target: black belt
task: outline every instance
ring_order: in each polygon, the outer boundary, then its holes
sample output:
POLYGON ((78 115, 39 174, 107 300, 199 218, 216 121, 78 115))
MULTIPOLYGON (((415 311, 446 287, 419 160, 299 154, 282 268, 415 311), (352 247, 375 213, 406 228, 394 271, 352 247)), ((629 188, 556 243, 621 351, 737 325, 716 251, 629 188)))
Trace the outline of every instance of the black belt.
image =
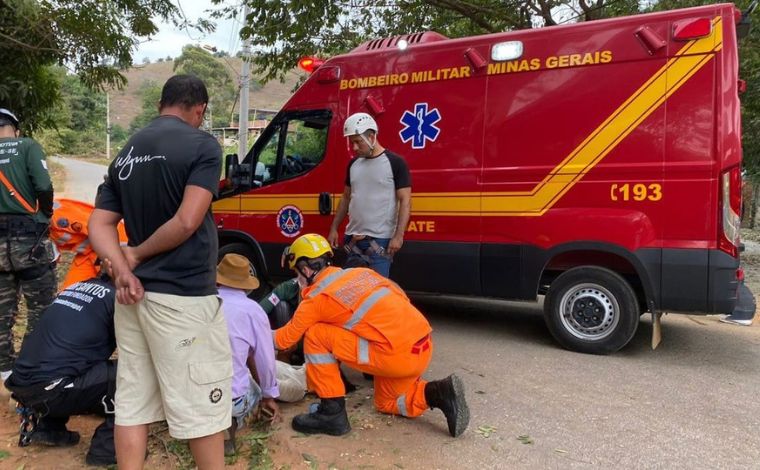
POLYGON ((42 233, 47 228, 47 224, 37 222, 33 218, 28 215, 14 214, 0 214, 0 234, 6 235, 11 234, 31 234, 36 235, 42 233))

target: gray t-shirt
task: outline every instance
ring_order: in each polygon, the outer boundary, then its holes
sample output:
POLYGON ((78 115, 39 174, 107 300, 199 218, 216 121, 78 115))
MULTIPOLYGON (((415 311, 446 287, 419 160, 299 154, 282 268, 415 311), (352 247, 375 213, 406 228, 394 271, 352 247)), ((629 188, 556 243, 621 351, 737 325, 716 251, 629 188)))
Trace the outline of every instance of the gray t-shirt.
MULTIPOLYGON (((122 214, 130 246, 137 246, 146 240, 162 225, 175 215, 182 201, 186 185, 202 187, 216 196, 222 167, 220 145, 211 135, 189 125, 177 117, 163 116, 153 120, 149 125, 132 136, 108 169, 108 176, 97 199, 96 207, 122 214)), ((146 291, 185 296, 202 296, 216 294, 216 266, 218 246, 217 230, 209 207, 201 225, 190 238, 174 249, 157 255, 140 264, 134 271, 146 291)))
POLYGON ((351 188, 351 196, 349 206, 349 221, 346 231, 347 235, 366 235, 376 238, 392 238, 396 228, 398 209, 398 201, 396 195, 396 190, 407 187, 411 187, 411 176, 407 165, 403 158, 392 152, 386 150, 377 157, 368 158, 362 157, 353 159, 349 164, 345 184, 351 188))

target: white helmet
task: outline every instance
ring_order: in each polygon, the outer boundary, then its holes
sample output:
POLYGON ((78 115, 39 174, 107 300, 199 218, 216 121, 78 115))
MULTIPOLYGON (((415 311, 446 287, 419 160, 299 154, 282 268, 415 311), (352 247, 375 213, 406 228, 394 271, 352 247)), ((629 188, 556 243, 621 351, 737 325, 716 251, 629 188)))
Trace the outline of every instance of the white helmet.
POLYGON ((348 137, 354 135, 363 135, 368 130, 373 130, 377 135, 378 131, 378 127, 376 122, 373 117, 366 113, 358 112, 360 113, 355 113, 348 117, 344 123, 343 132, 344 137, 348 137))
POLYGON ((14 128, 19 129, 19 120, 12 112, 5 108, 0 108, 0 119, 13 125, 14 128))

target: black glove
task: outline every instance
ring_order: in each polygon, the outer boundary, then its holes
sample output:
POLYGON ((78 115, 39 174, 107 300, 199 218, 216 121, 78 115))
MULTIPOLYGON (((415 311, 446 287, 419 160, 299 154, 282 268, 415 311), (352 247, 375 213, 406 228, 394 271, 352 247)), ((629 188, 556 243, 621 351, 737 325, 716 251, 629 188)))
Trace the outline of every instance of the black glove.
POLYGON ((37 193, 37 198, 39 206, 39 211, 43 213, 47 218, 51 218, 53 214, 54 193, 52 189, 49 191, 45 191, 37 193))

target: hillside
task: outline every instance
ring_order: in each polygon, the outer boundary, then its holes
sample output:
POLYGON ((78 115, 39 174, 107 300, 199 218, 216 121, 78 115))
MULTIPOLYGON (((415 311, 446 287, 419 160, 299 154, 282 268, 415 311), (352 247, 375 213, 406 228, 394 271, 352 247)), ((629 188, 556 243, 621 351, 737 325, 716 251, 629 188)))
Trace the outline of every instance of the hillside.
MULTIPOLYGON (((173 73, 174 61, 165 61, 136 66, 124 72, 128 82, 127 86, 122 90, 113 92, 111 96, 111 114, 112 124, 128 129, 131 122, 139 113, 142 105, 139 91, 143 83, 153 81, 162 85, 173 73)), ((250 90, 250 108, 274 110, 279 110, 292 93, 301 73, 295 70, 289 73, 284 84, 277 81, 271 81, 259 90, 250 90)), ((230 74, 230 80, 236 83, 241 66, 241 60, 237 58, 227 58, 228 69, 230 74)))

